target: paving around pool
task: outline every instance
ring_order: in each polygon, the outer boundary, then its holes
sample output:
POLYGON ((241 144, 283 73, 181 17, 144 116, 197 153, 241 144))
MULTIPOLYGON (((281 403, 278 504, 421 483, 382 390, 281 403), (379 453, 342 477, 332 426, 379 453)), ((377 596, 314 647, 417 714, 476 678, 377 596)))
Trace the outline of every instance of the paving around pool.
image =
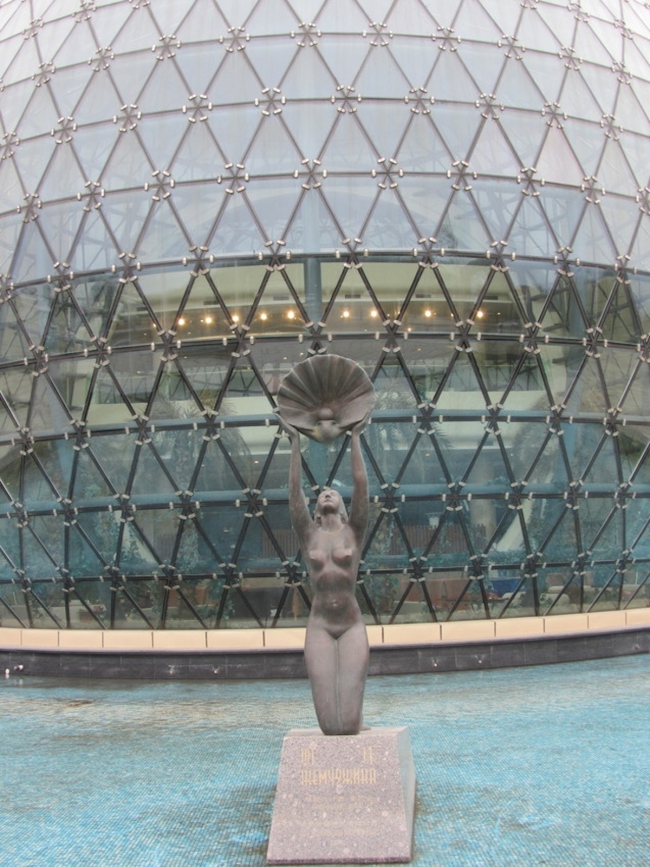
MULTIPOLYGON (((15 867, 263 867, 265 858, 282 738, 289 729, 316 726, 307 680, 227 682, 153 682, 28 678, 12 673, 0 681, 0 865, 15 867)), ((650 655, 527 668, 369 678, 366 688, 365 717, 370 726, 409 725, 417 775, 417 796, 413 866, 422 867, 507 867, 513 865, 560 867, 639 867, 650 864, 650 655)))

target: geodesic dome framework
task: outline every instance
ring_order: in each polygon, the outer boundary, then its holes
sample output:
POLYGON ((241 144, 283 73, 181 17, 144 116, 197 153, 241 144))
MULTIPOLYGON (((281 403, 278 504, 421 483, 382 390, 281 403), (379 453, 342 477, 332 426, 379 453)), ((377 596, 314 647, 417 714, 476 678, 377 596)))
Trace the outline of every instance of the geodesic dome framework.
MULTIPOLYGON (((498 617, 648 605, 648 409, 650 229, 650 15, 644 3, 489 0, 236 0, 7 1, 0 5, 0 260, 0 616, 2 625, 111 628, 303 624, 310 603, 305 567, 289 524, 287 503, 288 443, 279 436, 273 410, 281 377, 308 354, 332 352, 357 360, 372 379, 379 399, 364 438, 373 510, 359 584, 359 600, 369 622, 498 617)), ((304 446, 305 481, 315 490, 326 483, 348 491, 345 444, 304 446)))

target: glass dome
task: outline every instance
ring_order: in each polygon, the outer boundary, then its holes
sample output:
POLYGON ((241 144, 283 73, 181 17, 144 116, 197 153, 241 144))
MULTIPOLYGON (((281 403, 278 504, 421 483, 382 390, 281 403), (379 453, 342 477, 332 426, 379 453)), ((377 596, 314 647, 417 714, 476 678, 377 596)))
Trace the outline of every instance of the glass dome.
MULTIPOLYGON (((309 355, 331 352, 358 361, 374 383, 378 401, 363 439, 371 489, 371 520, 357 593, 368 623, 511 617, 648 606, 650 593, 648 401, 650 349, 650 14, 644 2, 524 0, 80 0, 4 0, 0 5, 0 621, 3 626, 71 628, 208 628, 304 625, 311 594, 287 507, 288 441, 279 434, 274 410, 281 377, 309 355)), ((313 492, 326 483, 349 495, 346 443, 304 443, 305 482, 313 492)))

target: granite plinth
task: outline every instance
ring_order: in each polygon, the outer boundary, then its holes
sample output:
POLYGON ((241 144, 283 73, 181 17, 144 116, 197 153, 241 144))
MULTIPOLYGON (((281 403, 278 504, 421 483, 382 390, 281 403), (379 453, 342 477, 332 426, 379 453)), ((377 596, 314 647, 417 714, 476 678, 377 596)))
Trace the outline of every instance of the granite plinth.
POLYGON ((319 729, 292 730, 284 737, 267 856, 268 864, 404 863, 411 860, 415 795, 415 774, 408 728, 403 727, 369 729, 353 736, 324 736, 319 729))

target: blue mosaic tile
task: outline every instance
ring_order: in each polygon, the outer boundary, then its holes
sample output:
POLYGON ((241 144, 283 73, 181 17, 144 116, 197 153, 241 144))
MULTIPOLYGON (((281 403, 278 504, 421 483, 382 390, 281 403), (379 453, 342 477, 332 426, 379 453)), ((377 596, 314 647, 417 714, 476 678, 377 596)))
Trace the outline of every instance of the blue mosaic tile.
MULTIPOLYGON (((198 683, 10 678, 0 680, 0 865, 11 867, 263 867, 282 738, 289 728, 316 725, 306 680, 198 683)), ((640 656, 534 668, 369 678, 365 716, 370 725, 410 725, 418 782, 414 867, 604 867, 639 867, 650 862, 650 748, 650 656, 640 656)))

